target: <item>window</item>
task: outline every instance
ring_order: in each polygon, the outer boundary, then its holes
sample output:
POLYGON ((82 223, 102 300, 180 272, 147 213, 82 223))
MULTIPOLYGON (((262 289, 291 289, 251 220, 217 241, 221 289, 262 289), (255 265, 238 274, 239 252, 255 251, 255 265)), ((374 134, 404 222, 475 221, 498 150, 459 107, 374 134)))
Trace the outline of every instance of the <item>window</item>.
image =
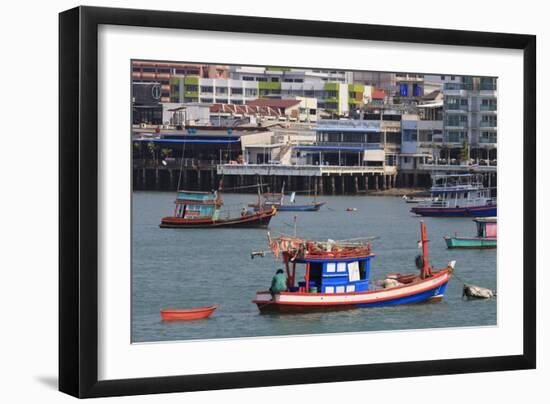
POLYGON ((451 143, 463 143, 463 142, 466 137, 466 132, 464 131, 448 131, 447 134, 447 141, 451 143))
POLYGON ((213 91, 213 87, 211 86, 201 86, 200 88, 202 93, 212 93, 213 91))
POLYGON ((243 92, 242 88, 240 88, 232 87, 231 89, 231 93, 234 94, 242 94, 243 92))
POLYGON ((258 77, 257 76, 256 81, 261 82, 267 82, 267 78, 265 77, 258 77))
POLYGON ((249 76, 243 76, 242 79, 244 81, 254 81, 254 78, 249 76))
POLYGON ((245 89, 245 96, 251 97, 253 96, 257 96, 257 89, 252 89, 249 88, 245 89))
POLYGON ((403 129, 403 140, 404 142, 408 142, 417 141, 417 130, 415 129, 403 129))
POLYGON ((465 115, 447 115, 446 120, 446 125, 449 126, 463 126, 467 124, 467 116, 465 115))
POLYGON ((271 80, 271 82, 279 82, 279 78, 275 77, 272 77, 271 80))
POLYGON ((228 92, 228 88, 226 87, 216 87, 216 93, 219 94, 227 94, 228 92))

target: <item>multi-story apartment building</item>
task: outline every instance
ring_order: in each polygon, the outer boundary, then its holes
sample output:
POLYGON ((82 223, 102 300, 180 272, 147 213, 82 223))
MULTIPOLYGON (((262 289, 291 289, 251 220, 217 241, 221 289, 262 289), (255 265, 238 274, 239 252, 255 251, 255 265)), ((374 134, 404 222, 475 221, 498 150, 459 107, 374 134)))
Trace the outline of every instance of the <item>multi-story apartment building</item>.
POLYGON ((186 76, 182 75, 177 75, 170 78, 170 101, 183 103, 194 102, 228 104, 242 105, 249 101, 259 98, 260 94, 260 90, 256 82, 230 79, 213 79, 203 78, 193 75, 186 76))
POLYGON ((444 133, 443 140, 450 148, 462 148, 466 143, 470 150, 470 157, 474 159, 495 159, 497 142, 497 79, 493 77, 449 76, 440 76, 443 86, 444 103, 443 108, 444 133))
POLYGON ((191 75, 204 78, 225 78, 229 77, 229 66, 217 65, 197 64, 173 62, 132 61, 132 80, 134 83, 147 82, 156 82, 160 84, 161 88, 161 102, 170 102, 170 80, 172 76, 179 75, 191 75))
POLYGON ((207 79, 196 76, 172 76, 170 80, 170 102, 183 102, 226 103, 240 105, 245 104, 253 99, 264 98, 278 99, 313 98, 317 99, 317 107, 329 114, 335 116, 347 116, 352 111, 359 108, 364 103, 367 92, 364 85, 332 81, 325 81, 322 75, 312 75, 308 72, 292 72, 292 78, 283 75, 284 72, 264 74, 260 72, 254 75, 250 73, 245 74, 241 72, 230 79, 207 79))

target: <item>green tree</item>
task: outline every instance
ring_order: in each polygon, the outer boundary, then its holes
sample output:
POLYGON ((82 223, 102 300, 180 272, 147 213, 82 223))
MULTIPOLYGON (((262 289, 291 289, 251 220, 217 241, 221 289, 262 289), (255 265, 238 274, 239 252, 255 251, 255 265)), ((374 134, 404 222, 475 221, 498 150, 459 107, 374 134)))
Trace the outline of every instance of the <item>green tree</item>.
POLYGON ((151 155, 153 161, 156 166, 157 162, 157 155, 158 147, 155 143, 155 142, 150 141, 152 142, 148 142, 147 145, 148 150, 151 155))
POLYGON ((460 161, 463 162, 469 162, 470 156, 469 145, 467 139, 464 139, 462 148, 460 154, 460 161))

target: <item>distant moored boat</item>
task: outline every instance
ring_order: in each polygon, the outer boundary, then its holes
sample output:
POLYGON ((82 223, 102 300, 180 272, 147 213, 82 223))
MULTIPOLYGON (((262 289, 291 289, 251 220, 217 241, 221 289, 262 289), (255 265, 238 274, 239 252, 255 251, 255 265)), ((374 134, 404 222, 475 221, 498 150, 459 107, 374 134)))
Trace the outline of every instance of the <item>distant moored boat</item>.
POLYGON ((245 228, 264 228, 268 227, 270 220, 276 213, 276 209, 274 208, 252 212, 243 209, 240 216, 228 217, 220 217, 220 209, 223 204, 220 190, 209 192, 187 191, 178 191, 175 203, 176 207, 172 216, 162 217, 160 227, 163 228, 220 228, 224 227, 245 228))
POLYGON ((455 235, 454 237, 446 236, 444 238, 448 248, 451 249, 488 249, 497 247, 497 220, 495 216, 490 218, 481 218, 473 219, 477 226, 477 234, 473 237, 460 237, 455 235))
POLYGON ((478 174, 453 174, 451 175, 434 175, 431 190, 431 199, 425 202, 418 203, 418 206, 412 208, 411 212, 422 216, 445 217, 460 217, 471 216, 478 217, 497 216, 497 208, 496 199, 490 196, 490 189, 484 188, 482 183, 478 174))

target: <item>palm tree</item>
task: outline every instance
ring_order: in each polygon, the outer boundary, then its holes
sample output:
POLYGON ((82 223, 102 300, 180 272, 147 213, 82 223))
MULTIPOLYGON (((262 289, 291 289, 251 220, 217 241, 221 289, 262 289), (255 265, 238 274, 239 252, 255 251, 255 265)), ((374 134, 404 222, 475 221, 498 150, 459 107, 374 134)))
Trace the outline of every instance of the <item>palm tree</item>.
POLYGON ((156 143, 151 141, 147 143, 147 147, 149 151, 150 152, 155 166, 157 165, 157 154, 158 146, 155 144, 156 143))
POLYGON ((465 138, 463 142, 463 145, 460 154, 460 158, 461 162, 469 162, 470 154, 469 145, 467 139, 465 138))

